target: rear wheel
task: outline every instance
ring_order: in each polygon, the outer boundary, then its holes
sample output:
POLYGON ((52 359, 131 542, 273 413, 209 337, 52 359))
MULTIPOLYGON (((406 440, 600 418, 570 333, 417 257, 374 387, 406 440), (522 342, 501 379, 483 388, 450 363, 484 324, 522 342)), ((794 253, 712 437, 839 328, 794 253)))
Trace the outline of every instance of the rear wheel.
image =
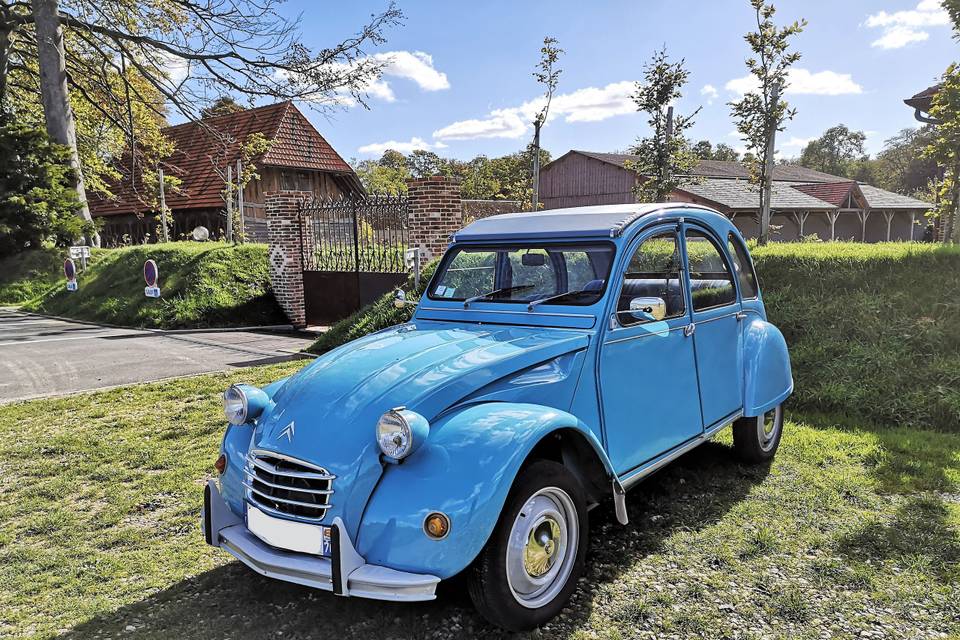
POLYGON ((494 624, 513 631, 530 630, 545 623, 559 613, 572 593, 583 570, 587 544, 588 528, 584 491, 577 480, 563 465, 550 461, 536 461, 521 471, 509 495, 495 530, 471 571, 469 590, 473 602, 482 615, 494 624))
POLYGON ((773 458, 780 443, 783 427, 783 408, 782 404, 758 416, 740 418, 733 425, 734 447, 737 454, 744 462, 757 463, 767 461, 773 458))

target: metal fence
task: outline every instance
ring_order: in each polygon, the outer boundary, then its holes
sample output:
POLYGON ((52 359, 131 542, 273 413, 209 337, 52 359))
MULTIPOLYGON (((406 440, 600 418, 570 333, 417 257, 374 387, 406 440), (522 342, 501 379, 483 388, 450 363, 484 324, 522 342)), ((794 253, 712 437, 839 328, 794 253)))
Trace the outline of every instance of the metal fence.
POLYGON ((406 197, 378 195, 365 197, 315 201, 305 204, 299 213, 307 219, 301 226, 304 270, 321 271, 396 273, 407 272, 403 255, 408 246, 408 203, 406 197))

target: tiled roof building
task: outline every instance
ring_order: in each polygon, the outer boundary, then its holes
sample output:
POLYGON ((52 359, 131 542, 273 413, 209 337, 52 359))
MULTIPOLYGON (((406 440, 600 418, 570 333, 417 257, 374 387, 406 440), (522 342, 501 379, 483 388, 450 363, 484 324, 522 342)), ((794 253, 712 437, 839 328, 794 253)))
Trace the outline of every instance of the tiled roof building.
MULTIPOLYGON (((794 240, 814 234, 823 239, 851 239, 872 242, 888 240, 909 240, 922 238, 924 214, 933 207, 929 203, 847 179, 795 165, 776 165, 774 171, 771 200, 773 239, 794 240)), ((634 190, 638 177, 629 165, 637 157, 625 154, 599 153, 573 150, 543 168, 540 187, 541 201, 546 208, 635 202, 634 190)), ((755 237, 759 231, 759 188, 749 182, 747 167, 739 162, 704 160, 692 171, 689 181, 671 194, 670 200, 693 202, 713 207, 729 216, 747 237, 755 237)))

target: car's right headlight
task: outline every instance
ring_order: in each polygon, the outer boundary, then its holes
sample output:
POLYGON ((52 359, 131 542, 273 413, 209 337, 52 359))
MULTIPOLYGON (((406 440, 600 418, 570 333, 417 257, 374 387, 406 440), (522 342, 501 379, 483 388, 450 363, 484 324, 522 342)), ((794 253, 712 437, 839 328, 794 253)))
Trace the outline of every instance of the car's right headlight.
POLYGON ((233 384, 223 393, 223 404, 224 414, 229 423, 235 425, 241 425, 259 416, 271 400, 264 391, 254 386, 247 384, 233 384))
POLYGON ((427 437, 429 430, 429 424, 425 417, 415 412, 400 407, 391 410, 381 416, 377 423, 376 430, 377 441, 381 451, 389 461, 398 462, 412 454, 422 443, 427 437))

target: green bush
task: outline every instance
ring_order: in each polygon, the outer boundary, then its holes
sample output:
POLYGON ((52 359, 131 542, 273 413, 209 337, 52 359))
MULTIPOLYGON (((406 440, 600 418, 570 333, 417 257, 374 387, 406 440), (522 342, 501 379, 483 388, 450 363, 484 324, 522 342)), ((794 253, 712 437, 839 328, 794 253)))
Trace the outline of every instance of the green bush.
MULTIPOLYGON (((783 332, 789 343, 796 389, 790 405, 809 410, 839 413, 887 424, 919 426, 947 431, 960 431, 960 248, 918 244, 792 243, 753 249, 768 316, 783 332)), ((390 294, 335 325, 309 349, 318 354, 354 339, 409 319, 412 309, 394 310, 390 294)), ((412 299, 419 296, 436 266, 433 262, 427 269, 419 292, 408 290, 412 299)))
POLYGON ((25 310, 86 320, 129 326, 164 328, 284 324, 288 321, 276 302, 270 286, 266 245, 253 244, 233 246, 220 243, 177 242, 94 251, 87 271, 78 276, 79 290, 73 293, 65 291, 63 275, 59 272, 62 256, 57 257, 57 273, 52 283, 23 304, 25 310), (145 298, 142 266, 146 259, 154 259, 158 265, 162 298, 145 298))

